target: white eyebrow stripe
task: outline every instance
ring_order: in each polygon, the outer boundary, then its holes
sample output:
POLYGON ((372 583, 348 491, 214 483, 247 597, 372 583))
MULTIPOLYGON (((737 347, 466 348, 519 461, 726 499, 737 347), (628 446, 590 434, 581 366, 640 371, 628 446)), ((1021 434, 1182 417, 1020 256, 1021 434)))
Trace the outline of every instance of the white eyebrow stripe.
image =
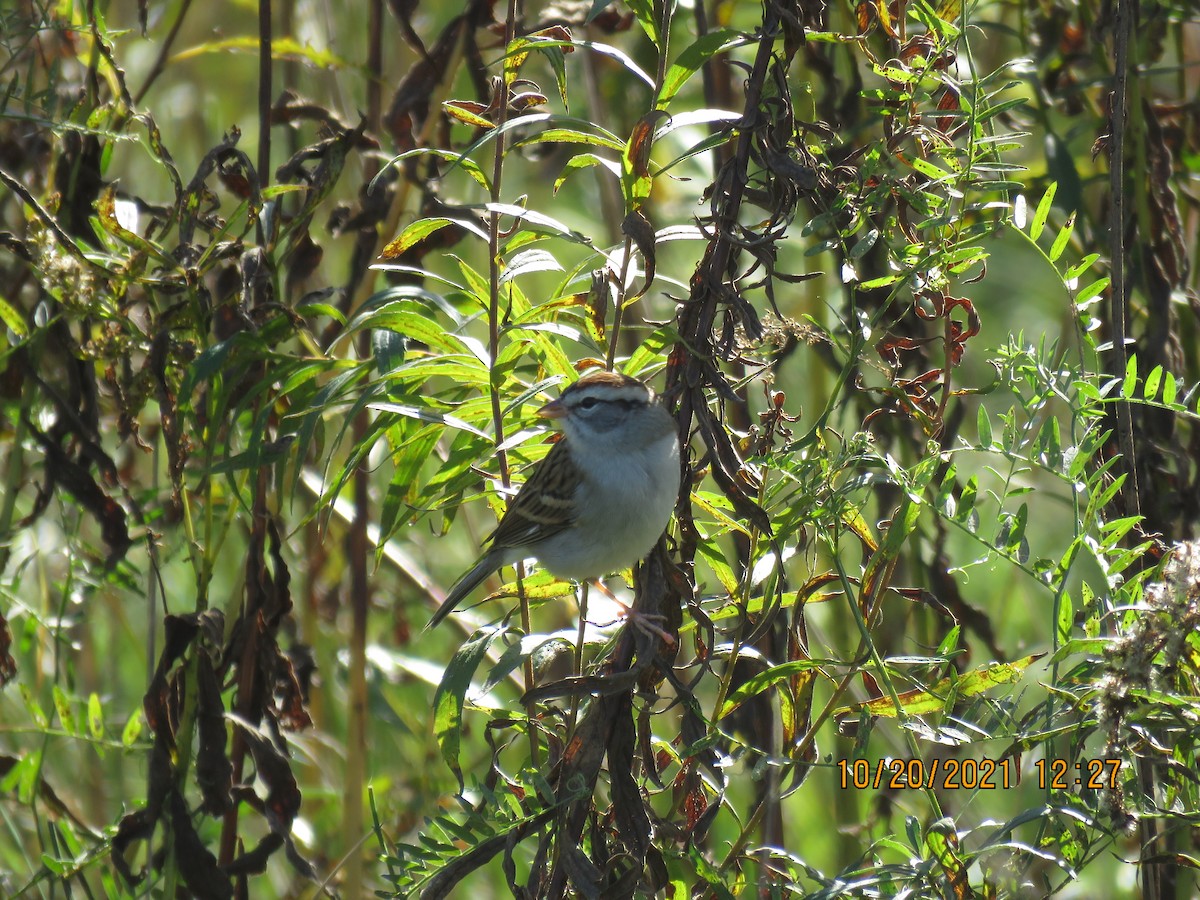
POLYGON ((576 389, 571 389, 563 393, 562 399, 571 406, 578 405, 586 399, 590 398, 603 402, 628 402, 640 404, 647 404, 650 398, 647 390, 639 386, 633 386, 617 388, 610 386, 589 385, 576 389))

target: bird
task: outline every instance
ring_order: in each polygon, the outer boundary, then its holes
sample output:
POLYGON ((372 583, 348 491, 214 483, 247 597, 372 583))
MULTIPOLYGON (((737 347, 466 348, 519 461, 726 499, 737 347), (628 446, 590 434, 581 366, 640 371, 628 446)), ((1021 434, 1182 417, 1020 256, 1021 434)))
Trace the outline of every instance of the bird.
POLYGON ((499 568, 533 557, 556 577, 582 582, 591 581, 633 565, 645 557, 665 531, 677 499, 681 478, 679 437, 674 421, 650 387, 634 377, 602 370, 585 374, 536 412, 538 416, 554 421, 563 435, 536 466, 488 539, 491 543, 475 564, 456 581, 426 627, 431 629, 447 617, 479 584, 499 568))

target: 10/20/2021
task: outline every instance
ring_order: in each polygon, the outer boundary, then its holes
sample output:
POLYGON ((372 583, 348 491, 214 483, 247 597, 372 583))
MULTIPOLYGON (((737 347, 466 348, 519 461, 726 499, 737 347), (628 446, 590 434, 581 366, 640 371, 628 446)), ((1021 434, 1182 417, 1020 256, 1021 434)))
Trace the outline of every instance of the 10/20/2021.
POLYGON ((874 763, 866 759, 840 760, 836 763, 841 788, 858 790, 875 789, 903 790, 907 789, 978 790, 1007 789, 1016 786, 1020 780, 1019 768, 1013 759, 933 759, 927 766, 922 759, 892 759, 880 759, 874 763))

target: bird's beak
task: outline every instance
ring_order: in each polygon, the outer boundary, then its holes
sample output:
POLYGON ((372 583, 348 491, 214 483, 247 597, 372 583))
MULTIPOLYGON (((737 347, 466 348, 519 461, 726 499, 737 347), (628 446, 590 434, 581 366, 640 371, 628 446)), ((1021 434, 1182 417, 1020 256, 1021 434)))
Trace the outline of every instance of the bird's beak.
POLYGON ((567 415, 567 410, 565 405, 559 400, 554 400, 540 408, 536 413, 539 417, 553 419, 561 418, 567 415))

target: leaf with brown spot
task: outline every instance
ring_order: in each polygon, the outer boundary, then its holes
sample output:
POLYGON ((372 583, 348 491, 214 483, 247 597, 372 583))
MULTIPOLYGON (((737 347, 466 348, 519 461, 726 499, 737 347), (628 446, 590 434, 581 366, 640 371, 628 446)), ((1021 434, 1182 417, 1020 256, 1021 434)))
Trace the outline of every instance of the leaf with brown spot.
POLYGON ((621 232, 631 239, 644 260, 645 266, 645 275, 643 283, 637 291, 626 298, 626 305, 647 293, 654 282, 656 269, 655 236, 654 228, 645 214, 640 208, 635 208, 622 220, 621 232))
POLYGON ((650 157, 655 129, 660 120, 670 115, 663 110, 652 110, 641 117, 635 125, 627 142, 622 161, 623 165, 622 183, 625 190, 627 203, 634 208, 649 196, 652 184, 649 168, 650 157))
MULTIPOLYGON (((946 84, 941 91, 936 107, 940 111, 946 112, 951 111, 958 112, 961 108, 961 102, 958 89, 954 85, 946 84)), ((955 119, 949 116, 941 116, 935 119, 936 129, 951 135, 955 119)))

